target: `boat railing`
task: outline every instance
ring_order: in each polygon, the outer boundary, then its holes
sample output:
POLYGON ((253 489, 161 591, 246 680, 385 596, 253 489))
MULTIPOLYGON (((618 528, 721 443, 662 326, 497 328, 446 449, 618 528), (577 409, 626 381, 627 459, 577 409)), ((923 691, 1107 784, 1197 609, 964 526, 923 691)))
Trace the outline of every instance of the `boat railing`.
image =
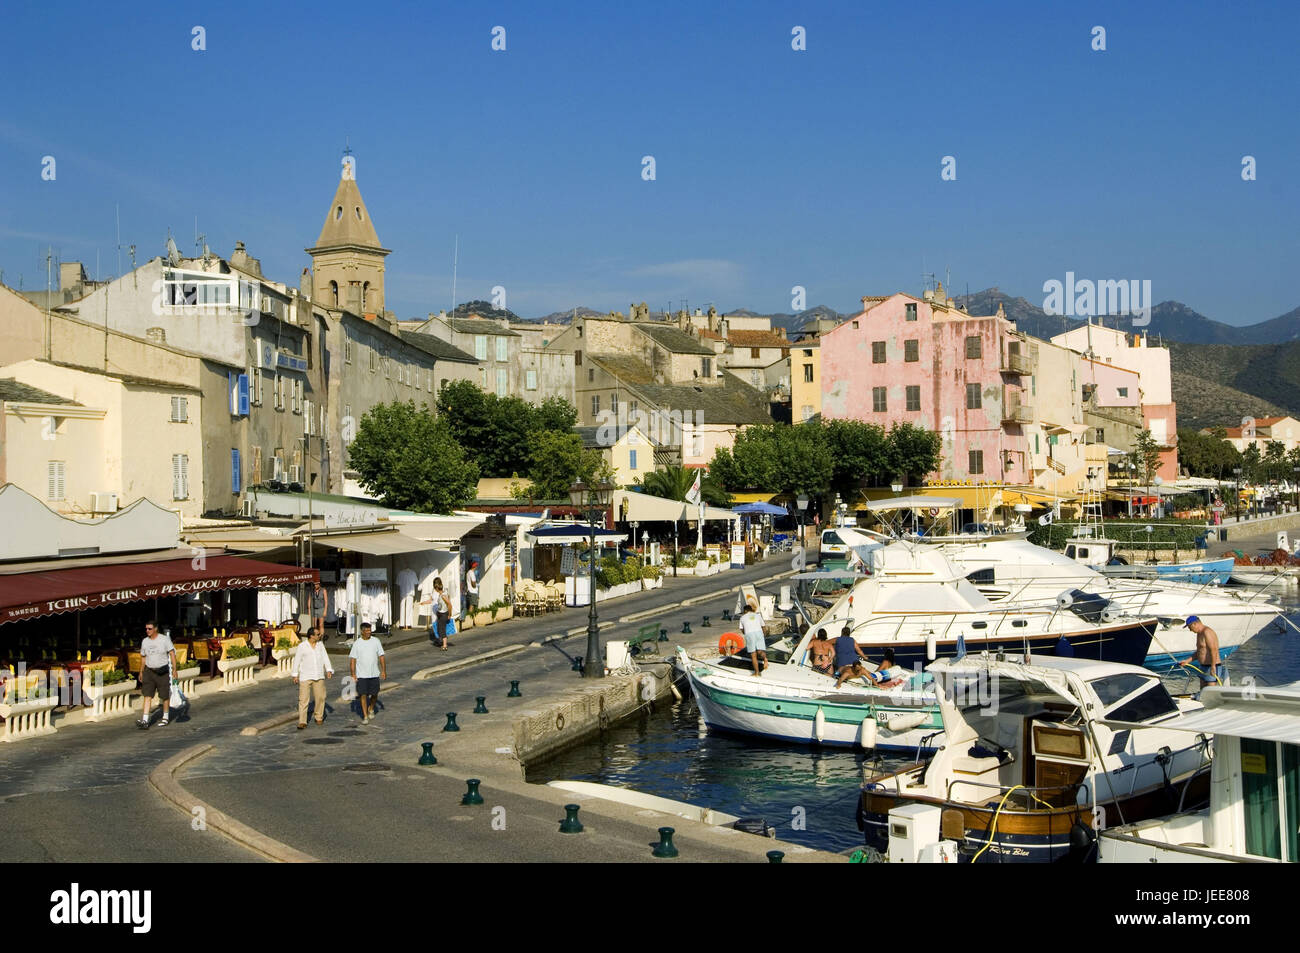
MULTIPOLYGON (((1085 796, 1083 805, 1091 804, 1091 793, 1087 781, 1071 784, 1051 786, 1029 786, 1021 784, 1000 784, 992 782, 981 782, 958 778, 948 780, 945 796, 946 801, 954 801, 953 788, 959 785, 988 789, 993 792, 999 792, 1002 797, 1006 797, 1013 792, 1025 792, 1026 796, 1038 800, 1041 795, 1046 795, 1053 792, 1082 791, 1085 796)), ((1078 803, 1066 805, 1051 805, 1050 809, 1054 812, 1078 811, 1082 805, 1078 803)), ((1041 803, 1047 803, 1044 797, 1041 803)))

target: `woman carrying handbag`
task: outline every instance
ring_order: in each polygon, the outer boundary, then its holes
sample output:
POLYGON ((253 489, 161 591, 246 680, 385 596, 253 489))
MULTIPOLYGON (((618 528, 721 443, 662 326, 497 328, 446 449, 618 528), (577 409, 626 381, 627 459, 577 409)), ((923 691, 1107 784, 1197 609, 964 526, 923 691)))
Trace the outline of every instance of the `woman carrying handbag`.
POLYGON ((448 638, 452 608, 448 597, 444 591, 441 578, 435 578, 433 583, 435 607, 434 640, 440 642, 440 648, 445 652, 448 648, 448 638))

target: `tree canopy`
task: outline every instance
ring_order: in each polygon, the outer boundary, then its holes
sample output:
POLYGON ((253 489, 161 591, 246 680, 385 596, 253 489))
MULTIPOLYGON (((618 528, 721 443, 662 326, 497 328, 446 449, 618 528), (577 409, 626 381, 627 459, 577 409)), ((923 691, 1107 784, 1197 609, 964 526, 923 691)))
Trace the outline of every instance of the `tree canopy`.
MULTIPOLYGON (((685 501, 698 471, 694 469, 677 466, 673 466, 654 471, 645 475, 641 482, 643 489, 649 494, 667 499, 685 501)), ((701 493, 706 503, 714 506, 727 507, 730 502, 730 495, 723 486, 717 474, 711 471, 701 480, 701 493)))
POLYGON ((1217 433, 1203 434, 1191 429, 1178 430, 1178 454, 1180 463, 1191 476, 1218 479, 1231 479, 1235 468, 1243 466, 1240 452, 1224 438, 1224 433, 1221 427, 1217 433))
POLYGON ((449 513, 475 499, 479 468, 466 455, 444 419, 436 418, 426 405, 418 407, 411 401, 376 405, 361 418, 354 440, 348 447, 348 465, 359 473, 362 484, 391 507, 429 513, 449 513))
POLYGON ((584 449, 581 437, 573 432, 564 433, 543 429, 532 436, 532 456, 528 475, 532 485, 524 493, 534 499, 567 499, 572 484, 578 480, 589 483, 596 479, 608 479, 614 474, 599 451, 584 449))
POLYGON ((576 409, 562 398, 552 397, 535 406, 515 396, 500 397, 486 392, 470 381, 452 381, 439 390, 437 401, 437 415, 446 421, 451 431, 485 478, 508 477, 531 470, 534 464, 536 435, 543 432, 571 434, 577 419, 576 409))

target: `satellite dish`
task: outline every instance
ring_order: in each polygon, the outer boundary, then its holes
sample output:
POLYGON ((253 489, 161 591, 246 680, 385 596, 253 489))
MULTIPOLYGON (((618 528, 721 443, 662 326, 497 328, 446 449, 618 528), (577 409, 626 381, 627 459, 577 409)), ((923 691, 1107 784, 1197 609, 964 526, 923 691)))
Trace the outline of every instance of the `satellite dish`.
POLYGON ((181 259, 179 250, 170 234, 166 242, 169 265, 175 266, 179 264, 181 259))

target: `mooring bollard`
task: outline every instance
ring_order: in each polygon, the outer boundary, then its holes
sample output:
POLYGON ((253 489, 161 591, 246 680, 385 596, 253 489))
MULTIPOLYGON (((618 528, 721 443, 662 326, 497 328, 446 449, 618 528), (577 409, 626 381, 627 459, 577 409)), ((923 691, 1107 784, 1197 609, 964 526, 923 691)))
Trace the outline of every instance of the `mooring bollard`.
POLYGON ((560 833, 583 833, 584 827, 578 819, 579 804, 566 804, 565 809, 566 815, 564 819, 560 824, 560 833))
POLYGON ((476 705, 472 713, 490 713, 485 704, 485 696, 476 696, 476 705))
POLYGON ((723 621, 733 621, 732 616, 731 610, 728 608, 724 608, 721 617, 723 621))
POLYGON ((446 714, 447 722, 442 730, 445 732, 458 732, 460 729, 456 722, 457 712, 448 712, 446 714))
POLYGON ((660 837, 660 842, 653 848, 653 856, 663 858, 673 858, 679 856, 679 852, 672 842, 672 838, 676 830, 671 827, 660 827, 658 830, 660 837))
POLYGON ((784 855, 784 852, 777 850, 771 850, 766 853, 768 861, 773 864, 782 863, 784 855))
POLYGON ((659 633, 658 642, 665 642, 669 641, 668 636, 668 631, 666 627, 660 627, 659 633))
POLYGON ((519 689, 519 680, 511 680, 510 683, 511 687, 506 697, 521 697, 521 693, 519 689))
POLYGON ((438 762, 432 751, 433 747, 433 742, 422 742, 422 753, 418 761, 418 765, 423 766, 436 765, 438 762))
POLYGON ((571 670, 575 672, 583 672, 583 656, 575 656, 572 661, 571 670))
POLYGON ((467 779, 467 793, 461 798, 461 805, 480 805, 484 803, 484 799, 479 792, 480 779, 467 779))
POLYGON ((691 634, 690 621, 684 621, 682 629, 681 634, 691 634))
POLYGON ((712 627, 710 621, 710 617, 706 615, 703 618, 702 627, 712 627))

